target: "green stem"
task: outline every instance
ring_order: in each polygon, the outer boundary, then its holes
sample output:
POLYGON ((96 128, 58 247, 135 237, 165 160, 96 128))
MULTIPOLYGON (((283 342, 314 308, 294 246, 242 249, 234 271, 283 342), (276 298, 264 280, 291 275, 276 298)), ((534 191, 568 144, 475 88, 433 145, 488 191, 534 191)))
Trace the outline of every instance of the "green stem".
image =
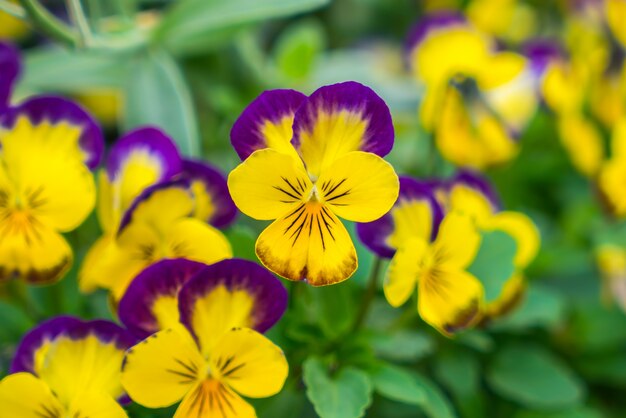
POLYGON ((25 20, 27 17, 26 11, 18 5, 8 2, 5 0, 0 0, 0 11, 4 11, 4 12, 17 18, 25 20))
POLYGON ((382 264, 382 259, 379 257, 375 257, 371 272, 367 283, 367 287, 353 325, 351 330, 354 332, 361 328, 367 316, 370 306, 374 299, 376 294, 378 282, 378 278, 382 264))
POLYGON ((59 20, 36 0, 19 0, 22 6, 25 10, 31 22, 45 34, 58 41, 70 47, 76 47, 79 43, 79 39, 77 33, 59 20))
POLYGON ((92 45, 93 38, 89 24, 87 18, 85 14, 80 0, 67 0, 67 6, 73 23, 78 30, 80 37, 80 43, 82 47, 88 47, 92 45))

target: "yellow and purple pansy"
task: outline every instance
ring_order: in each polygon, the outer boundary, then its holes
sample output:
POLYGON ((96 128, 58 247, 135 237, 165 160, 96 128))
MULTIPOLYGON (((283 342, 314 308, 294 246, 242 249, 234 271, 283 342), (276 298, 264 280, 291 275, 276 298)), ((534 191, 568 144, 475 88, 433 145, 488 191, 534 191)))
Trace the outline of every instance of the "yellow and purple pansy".
POLYGON ((93 176, 90 171, 100 163, 103 147, 103 139, 101 129, 90 115, 78 105, 63 98, 52 96, 35 96, 15 105, 9 101, 13 85, 19 74, 19 56, 11 46, 0 43, 0 273, 0 280, 20 278, 30 283, 48 283, 60 279, 71 266, 73 258, 72 250, 61 233, 68 232, 79 226, 92 210, 95 204, 96 194, 93 176))
POLYGON ((121 384, 121 368, 125 351, 137 341, 128 331, 111 322, 100 320, 86 322, 73 317, 61 316, 44 322, 29 332, 23 339, 17 349, 11 368, 11 373, 0 382, 0 402, 3 416, 28 418, 77 416, 87 416, 97 418, 123 418, 127 416, 118 402, 126 400, 126 396, 121 384))
POLYGON ((146 407, 158 408, 180 403, 174 417, 179 418, 226 417, 255 417, 254 408, 241 397, 260 398, 274 395, 280 391, 288 374, 288 365, 282 350, 261 334, 278 321, 286 309, 287 292, 278 279, 265 269, 250 261, 232 259, 205 266, 185 260, 165 260, 144 270, 131 285, 120 305, 120 316, 129 328, 142 335, 156 332, 127 351, 122 371, 122 383, 132 400, 146 407))
POLYGON ((463 16, 450 12, 440 12, 424 17, 414 28, 409 35, 407 46, 408 60, 416 78, 425 88, 424 96, 420 106, 420 118, 423 126, 434 134, 434 139, 444 158, 458 165, 481 169, 506 162, 516 155, 518 148, 517 139, 536 110, 538 99, 532 87, 534 79, 527 60, 521 55, 512 52, 498 51, 495 41, 466 22, 463 16))
POLYGON ((386 299, 394 308, 403 305, 418 288, 418 312, 424 320, 442 333, 448 335, 473 325, 481 318, 483 303, 483 289, 479 280, 467 271, 480 246, 480 236, 469 216, 449 212, 444 218, 443 211, 435 196, 435 189, 431 184, 404 177, 400 181, 400 196, 390 212, 381 220, 358 226, 359 236, 368 247, 380 255, 392 259, 385 277, 383 288, 386 299))
POLYGON ((119 300, 134 277, 147 266, 161 259, 183 257, 206 263, 212 263, 232 256, 230 245, 223 234, 214 227, 225 227, 235 219, 236 208, 227 191, 226 181, 223 175, 205 163, 182 159, 173 141, 157 128, 146 127, 135 130, 125 135, 111 148, 106 165, 106 171, 100 174, 100 200, 98 206, 98 216, 105 234, 91 247, 79 274, 81 290, 88 291, 100 286, 110 290, 115 300, 119 300))
POLYGON ((398 195, 398 179, 391 165, 382 159, 393 147, 394 131, 390 112, 384 101, 370 88, 355 82, 345 82, 320 88, 307 97, 300 93, 288 90, 266 91, 251 103, 236 122, 231 133, 231 143, 244 161, 229 174, 228 185, 232 198, 239 209, 251 218, 275 221, 261 233, 256 244, 256 254, 268 269, 290 280, 303 280, 314 286, 330 285, 348 279, 357 269, 357 256, 351 237, 339 218, 357 222, 370 222, 384 215, 392 206, 398 195))

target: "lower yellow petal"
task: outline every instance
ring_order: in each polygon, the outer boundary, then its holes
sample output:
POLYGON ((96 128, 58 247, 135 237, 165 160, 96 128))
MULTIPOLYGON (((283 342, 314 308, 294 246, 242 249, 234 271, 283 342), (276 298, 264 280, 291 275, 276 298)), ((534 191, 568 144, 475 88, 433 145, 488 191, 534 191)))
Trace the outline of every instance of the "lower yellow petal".
POLYGON ((104 395, 100 393, 89 393, 75 399, 70 406, 68 416, 73 417, 104 418, 127 418, 128 416, 124 410, 112 397, 104 395))
POLYGON ((28 418, 57 417, 63 416, 64 410, 61 404, 56 398, 48 386, 41 380, 29 373, 17 373, 5 377, 0 383, 0 402, 1 408, 0 413, 1 417, 28 418))
POLYGON ((517 268, 524 268, 534 259, 538 252, 540 245, 540 236, 539 231, 531 219, 527 216, 521 213, 509 211, 500 212, 493 216, 489 222, 490 228, 500 230, 510 235, 515 239, 517 246, 517 251, 514 259, 514 263, 517 268))
POLYGON ((401 247, 399 247, 391 261, 384 281, 383 288, 386 299, 393 307, 399 307, 407 301, 415 289, 421 268, 420 263, 428 249, 428 243, 423 239, 414 238, 405 241, 401 247))
POLYGON ((248 328, 236 328, 224 334, 213 350, 210 360, 212 373, 222 382, 244 396, 255 398, 269 397, 281 391, 288 374, 288 363, 281 349, 260 333, 248 328))
POLYGON ((256 244, 256 254, 264 265, 270 270, 290 280, 305 280, 313 286, 329 285, 340 282, 350 277, 357 269, 357 255, 349 234, 339 219, 329 210, 319 203, 301 204, 285 216, 275 221, 261 233, 256 244))
POLYGON ((190 334, 181 326, 176 328, 164 330, 152 335, 127 351, 122 370, 121 383, 128 394, 135 402, 150 408, 166 407, 179 401, 197 385, 204 378, 205 368, 205 362, 190 334))
POLYGON ((195 388, 186 395, 175 413, 174 418, 256 418, 256 414, 253 407, 229 388, 216 380, 212 379, 198 384, 195 388))
POLYGON ((523 275, 519 273, 516 273, 504 283, 501 294, 499 295, 497 299, 487 303, 485 307, 485 318, 483 319, 490 320, 505 315, 513 310, 522 300, 526 290, 527 284, 523 275))
POLYGON ((437 275, 427 275, 419 280, 418 291, 418 310, 421 317, 428 323, 445 335, 449 335, 457 331, 470 327, 479 320, 483 309, 484 290, 479 280, 472 275, 464 271, 438 271, 437 275))
POLYGON ((338 158, 319 178, 316 183, 317 192, 321 195, 321 200, 337 215, 348 220, 359 222, 369 222, 379 218, 389 211, 398 198, 399 188, 399 180, 392 166, 380 157, 372 153, 355 151, 338 158))

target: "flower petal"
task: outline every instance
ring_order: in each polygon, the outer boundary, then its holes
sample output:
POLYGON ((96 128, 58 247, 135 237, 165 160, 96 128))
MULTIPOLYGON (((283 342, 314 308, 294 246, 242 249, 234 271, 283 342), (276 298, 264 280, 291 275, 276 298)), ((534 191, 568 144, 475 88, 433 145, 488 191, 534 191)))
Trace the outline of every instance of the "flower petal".
POLYGON ((173 259, 160 261, 148 267, 138 274, 127 289, 118 306, 118 316, 121 322, 132 332, 141 338, 145 338, 152 334, 164 329, 170 328, 179 322, 178 298, 178 292, 188 280, 205 266, 204 264, 184 259, 173 259))
POLYGON ((122 407, 112 397, 96 393, 89 393, 78 397, 70 404, 68 416, 73 417, 104 418, 127 418, 128 416, 122 407))
POLYGON ((497 213, 490 221, 489 227, 493 229, 500 230, 512 236, 516 242, 517 246, 517 251, 514 259, 514 263, 517 268, 525 268, 535 257, 539 250, 541 240, 539 231, 531 219, 523 213, 507 211, 497 213))
POLYGON ((205 377, 205 362, 194 341, 184 327, 180 326, 160 331, 154 334, 128 350, 122 368, 121 381, 124 388, 132 400, 144 406, 151 408, 157 408, 169 406, 179 401, 205 377))
POLYGON ((281 282, 268 271, 255 263, 240 258, 222 261, 206 267, 194 275, 182 288, 178 297, 178 305, 181 321, 197 339, 203 352, 206 356, 224 333, 235 327, 248 327, 263 332, 270 328, 281 318, 287 307, 287 293, 281 282))
POLYGON ((56 417, 63 416, 64 411, 63 407, 47 385, 42 381, 29 373, 18 373, 7 376, 0 383, 0 402, 3 416, 10 417, 29 418, 56 417))
POLYGON ((316 183, 318 192, 321 196, 321 201, 337 215, 348 220, 359 222, 368 222, 379 218, 389 211, 398 197, 399 189, 399 180, 392 166, 381 158, 374 154, 363 152, 350 152, 336 159, 334 163, 321 175, 316 183))
POLYGON ((523 275, 515 272, 504 284, 500 295, 495 299, 486 303, 484 316, 481 321, 481 324, 504 316, 509 313, 521 303, 525 295, 527 288, 527 283, 523 275))
POLYGON ((247 397, 258 398, 268 397, 280 392, 288 375, 288 363, 281 349, 264 336, 251 329, 245 328, 236 328, 223 334, 210 356, 211 369, 218 379, 239 393, 247 397))
POLYGON ((292 142, 306 164, 307 170, 314 178, 318 177, 340 157, 349 152, 362 151, 373 153, 382 157, 388 154, 392 149, 394 140, 394 130, 390 112, 385 102, 370 88, 355 82, 345 82, 319 88, 313 93, 296 112, 293 125, 294 135, 292 142))
POLYGON ((501 210, 502 208, 501 200, 492 184, 489 181, 487 177, 475 171, 465 170, 459 170, 449 183, 447 187, 449 193, 456 185, 462 185, 470 188, 481 194, 486 201, 491 205, 490 212, 495 212, 501 210))
POLYGON ((392 259, 388 268, 384 281, 383 288, 385 296, 390 305, 394 307, 399 307, 407 301, 416 288, 421 272, 420 260, 422 260, 428 250, 428 241, 418 238, 409 238, 398 249, 392 259))
POLYGON ((9 103, 9 100, 16 80, 20 72, 21 68, 19 52, 15 47, 8 43, 4 42, 0 42, 0 109, 4 109, 9 103))
POLYGON ((212 264, 225 259, 232 257, 232 249, 226 237, 217 229, 195 218, 184 218, 174 223, 166 233, 166 247, 162 258, 186 258, 207 264, 212 264))
POLYGON ((371 250, 383 257, 391 258, 402 243, 411 237, 418 237, 429 241, 436 237, 443 215, 443 209, 435 197, 435 189, 427 183, 408 177, 399 177, 400 186, 398 198, 389 212, 379 219, 372 222, 357 224, 357 233, 362 242, 371 250))
POLYGON ((478 279, 465 271, 442 271, 436 276, 427 276, 421 279, 418 284, 418 310, 421 317, 428 323, 445 335, 450 335, 457 331, 470 327, 479 320, 483 309, 484 290, 478 279))
MULTIPOLYGON (((10 109, 2 116, 2 126, 11 129, 21 120, 28 120, 31 125, 37 127, 39 131, 48 132, 44 139, 51 150, 70 152, 72 156, 76 156, 91 169, 97 167, 101 161, 104 148, 104 138, 101 128, 95 119, 81 106, 65 98, 54 96, 35 96, 10 109)), ((29 146, 28 141, 24 141, 21 146, 29 146)))
POLYGON ((294 90, 281 89, 264 92, 248 105, 234 124, 230 135, 232 145, 242 161, 249 157, 255 151, 267 148, 272 148, 279 152, 298 157, 291 143, 292 135, 292 126, 295 112, 306 99, 305 95, 294 90))
POLYGON ((242 212, 253 218, 261 220, 272 220, 281 217, 297 204, 308 199, 312 184, 300 160, 272 149, 263 149, 255 152, 231 172, 228 178, 228 188, 235 203, 242 212))
POLYGON ((197 386, 187 394, 179 406, 173 418, 204 418, 208 417, 231 418, 256 418, 256 414, 254 408, 237 394, 228 387, 215 380, 206 380, 197 386))
POLYGON ((355 272, 358 265, 356 251, 349 234, 341 222, 332 212, 319 203, 312 202, 298 205, 286 215, 274 222, 261 233, 256 244, 256 253, 262 263, 270 270, 290 280, 305 280, 313 286, 318 286, 334 284, 347 279, 355 272))
POLYGON ((433 252, 442 256, 441 265, 443 266, 463 269, 469 266, 474 259, 480 246, 481 238, 472 219, 468 216, 453 212, 446 215, 442 222, 438 235, 433 245, 433 252))
POLYGON ((201 161, 183 160, 183 172, 182 176, 190 182, 190 187, 194 197, 195 205, 193 216, 210 224, 217 228, 224 228, 230 225, 234 220, 237 214, 237 209, 229 193, 225 177, 222 173, 208 164, 201 161))

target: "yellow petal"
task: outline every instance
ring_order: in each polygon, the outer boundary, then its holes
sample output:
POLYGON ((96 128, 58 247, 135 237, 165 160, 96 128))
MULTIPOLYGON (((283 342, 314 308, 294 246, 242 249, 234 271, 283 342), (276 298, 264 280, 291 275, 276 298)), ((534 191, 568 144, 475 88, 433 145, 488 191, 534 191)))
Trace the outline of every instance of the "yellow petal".
POLYGON ((263 231, 256 242, 256 254, 265 266, 275 273, 290 280, 305 280, 313 286, 329 285, 340 282, 350 277, 357 269, 357 255, 349 234, 339 219, 329 210, 319 203, 312 202, 301 204, 286 215, 274 222, 263 231))
POLYGON ((17 276, 30 283, 51 283, 61 278, 71 266, 73 258, 72 251, 64 237, 45 225, 22 217, 9 217, 0 222, 0 280, 17 276))
POLYGON ((205 381, 198 385, 186 395, 175 413, 174 418, 256 418, 256 414, 254 408, 228 387, 213 379, 205 381))
POLYGON ((450 268, 463 269, 469 266, 474 259, 478 251, 480 244, 480 236, 471 218, 467 216, 452 212, 445 216, 442 222, 436 239, 433 245, 433 253, 439 256, 440 265, 450 268))
POLYGON ((583 174, 590 177, 594 176, 597 172, 604 158, 604 142, 601 134, 597 127, 588 119, 585 116, 575 113, 560 116, 558 119, 558 127, 560 140, 575 168, 583 174))
POLYGON ((230 173, 228 180, 228 187, 234 202, 241 211, 250 217, 261 220, 272 220, 281 217, 297 204, 308 199, 312 185, 304 168, 302 161, 291 156, 272 149, 264 149, 256 151, 230 173))
POLYGON ((114 205, 113 187, 109 180, 105 170, 101 170, 98 174, 98 193, 96 211, 100 225, 103 231, 110 234, 114 233, 118 226, 121 219, 122 212, 118 205, 114 205))
POLYGON ((462 184, 456 184, 453 187, 448 196, 449 207, 450 211, 461 213, 470 217, 480 226, 487 222, 491 217, 493 210, 491 203, 487 200, 486 196, 477 191, 477 190, 462 184))
POLYGON ((514 263, 517 268, 524 268, 535 258, 540 246, 540 235, 538 229, 529 217, 521 213, 509 211, 504 211, 496 214, 489 222, 490 228, 500 230, 512 236, 516 240, 517 248, 514 263))
POLYGON ((120 370, 124 355, 123 351, 116 347, 116 342, 104 343, 96 335, 91 335, 82 339, 60 338, 51 344, 45 355, 46 359, 37 371, 39 376, 54 392, 59 399, 67 406, 77 397, 89 393, 105 394, 113 398, 119 398, 124 394, 120 381, 120 370))
POLYGON ((222 232, 208 224, 200 220, 193 218, 184 218, 179 220, 172 225, 167 233, 167 248, 162 258, 186 258, 207 264, 211 264, 224 259, 232 257, 232 250, 230 244, 222 232))
POLYGON ((526 281, 523 275, 519 273, 514 273, 504 284, 500 295, 494 300, 487 303, 485 307, 485 317, 483 321, 497 318, 505 315, 510 312, 522 301, 527 285, 526 281))
POLYGON ((625 190, 626 180, 626 158, 612 158, 603 164, 598 176, 598 183, 599 187, 610 206, 611 210, 618 216, 622 216, 626 215, 626 194, 625 190))
POLYGON ((437 275, 427 275, 420 280, 418 286, 418 310, 421 317, 428 323, 445 335, 449 335, 457 331, 470 327, 479 320, 483 309, 484 290, 478 279, 465 271, 439 271, 437 275))
POLYGON ((424 239, 414 238, 404 241, 402 246, 399 247, 391 261, 384 281, 383 288, 386 299, 393 307, 399 307, 407 301, 415 289, 422 269, 420 260, 422 260, 428 250, 428 243, 424 239))
POLYGON ((135 402, 150 408, 166 407, 179 401, 197 385, 205 376, 205 362, 190 334, 181 326, 174 329, 167 329, 154 334, 127 351, 124 364, 122 368, 121 383, 128 394, 135 402))
POLYGON ((112 397, 103 395, 99 393, 90 393, 85 395, 81 396, 74 400, 70 406, 68 416, 73 417, 104 418, 127 418, 128 416, 124 410, 112 397))
POLYGON ((338 158, 319 178, 316 183, 317 192, 321 195, 321 201, 337 215, 348 220, 359 222, 369 222, 379 218, 389 211, 397 199, 399 191, 399 180, 392 166, 377 155, 371 153, 355 151, 338 158))
POLYGON ((78 276, 79 287, 81 291, 86 293, 95 291, 101 284, 101 263, 106 259, 108 251, 113 244, 113 237, 110 235, 103 235, 90 247, 86 254, 79 271, 78 276))
POLYGON ((17 373, 5 377, 0 383, 0 404, 2 407, 0 413, 2 417, 28 418, 57 417, 64 415, 64 410, 61 404, 55 397, 48 386, 42 381, 29 373, 17 373))
POLYGON ((219 380, 244 396, 255 398, 269 397, 281 391, 288 374, 288 364, 281 349, 261 334, 249 328, 236 328, 223 335, 211 355, 211 369, 219 380))
POLYGON ((400 200, 392 209, 391 213, 393 220, 394 229, 388 240, 389 245, 393 248, 401 248, 407 240, 411 238, 419 238, 429 241, 431 237, 431 233, 434 221, 432 212, 433 210, 431 204, 425 200, 400 200))

